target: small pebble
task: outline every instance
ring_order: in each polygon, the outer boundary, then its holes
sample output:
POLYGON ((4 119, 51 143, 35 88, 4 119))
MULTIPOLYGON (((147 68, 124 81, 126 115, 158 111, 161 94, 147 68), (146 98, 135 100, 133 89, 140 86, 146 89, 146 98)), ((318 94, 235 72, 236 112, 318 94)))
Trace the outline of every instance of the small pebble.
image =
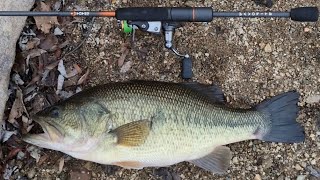
POLYGON ((272 52, 272 49, 270 44, 268 44, 264 47, 264 51, 268 53, 272 52))
POLYGON ((304 28, 304 32, 310 32, 312 30, 310 28, 306 27, 304 28))
POLYGON ((237 164, 239 162, 237 157, 234 157, 232 160, 234 164, 237 164))
POLYGON ((35 175, 35 169, 31 169, 28 173, 27 175, 29 179, 33 178, 35 175))
POLYGON ((298 164, 296 164, 295 169, 299 171, 303 170, 303 168, 298 164))
POLYGON ((297 179, 295 180, 304 180, 306 177, 306 175, 301 175, 297 176, 297 179))
POLYGON ((56 27, 54 30, 54 35, 63 35, 64 34, 60 28, 56 27))
POLYGON ((254 180, 262 180, 261 176, 258 174, 256 174, 254 178, 254 180))

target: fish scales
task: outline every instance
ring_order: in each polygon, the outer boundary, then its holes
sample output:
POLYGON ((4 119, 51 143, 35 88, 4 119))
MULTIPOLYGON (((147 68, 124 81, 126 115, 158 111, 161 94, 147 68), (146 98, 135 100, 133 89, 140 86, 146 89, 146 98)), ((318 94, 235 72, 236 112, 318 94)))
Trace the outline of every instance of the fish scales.
MULTIPOLYGON (((255 112, 245 112, 229 111, 225 108, 220 107, 213 104, 205 97, 199 95, 192 91, 174 86, 161 86, 140 84, 130 87, 123 85, 111 87, 109 92, 102 87, 98 94, 99 99, 110 98, 102 101, 109 102, 106 106, 112 113, 119 114, 119 119, 114 121, 119 122, 116 126, 128 123, 134 120, 145 119, 150 119, 151 117, 159 115, 160 117, 153 120, 153 129, 144 146, 136 148, 136 152, 145 152, 147 151, 156 153, 158 149, 151 150, 154 147, 165 147, 165 151, 167 155, 174 154, 179 147, 182 151, 187 151, 183 147, 187 147, 188 152, 183 152, 188 156, 192 152, 204 146, 212 149, 213 145, 207 142, 211 139, 213 144, 219 142, 220 137, 231 137, 224 140, 221 144, 227 143, 237 137, 241 139, 248 138, 257 128, 263 121, 261 117, 255 112), (110 96, 105 96, 106 93, 110 96), (171 129, 168 134, 168 129, 171 129), (170 147, 171 150, 166 149, 170 147)), ((131 151, 132 156, 138 156, 131 151)))

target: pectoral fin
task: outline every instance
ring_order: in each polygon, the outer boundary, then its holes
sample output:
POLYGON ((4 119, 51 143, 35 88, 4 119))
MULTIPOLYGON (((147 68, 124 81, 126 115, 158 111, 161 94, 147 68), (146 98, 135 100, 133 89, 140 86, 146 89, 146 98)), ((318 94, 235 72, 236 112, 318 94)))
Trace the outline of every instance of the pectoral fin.
POLYGON ((189 162, 208 171, 210 171, 216 174, 224 174, 228 169, 230 164, 231 156, 231 152, 229 148, 225 146, 218 146, 220 147, 216 147, 213 152, 202 158, 190 161, 189 162))
POLYGON ((121 126, 111 131, 110 133, 114 133, 117 139, 117 143, 118 145, 127 146, 138 146, 144 143, 149 134, 151 127, 151 121, 147 120, 141 120, 139 121, 135 121, 121 126))

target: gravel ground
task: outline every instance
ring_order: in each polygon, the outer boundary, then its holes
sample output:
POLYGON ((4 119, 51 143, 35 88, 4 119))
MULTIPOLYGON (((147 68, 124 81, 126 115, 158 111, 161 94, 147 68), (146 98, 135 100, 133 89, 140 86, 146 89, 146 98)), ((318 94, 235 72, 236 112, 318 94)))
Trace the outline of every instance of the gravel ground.
MULTIPOLYGON (((320 64, 320 23, 298 23, 283 19, 216 19, 209 23, 188 23, 176 31, 175 42, 179 50, 190 53, 193 57, 194 69, 194 76, 191 81, 195 81, 203 83, 217 83, 222 87, 229 103, 235 107, 250 107, 268 97, 287 91, 295 89, 301 93, 301 110, 298 120, 305 127, 306 139, 304 143, 294 144, 268 143, 256 140, 237 143, 229 145, 233 153, 231 165, 227 175, 221 176, 214 175, 187 163, 180 163, 171 167, 159 168, 146 168, 142 170, 127 170, 117 167, 100 165, 75 159, 58 152, 42 149, 40 153, 41 157, 37 164, 33 158, 14 159, 10 161, 9 167, 17 166, 18 170, 13 174, 12 179, 23 177, 30 179, 77 179, 78 175, 83 179, 256 179, 277 179, 281 180, 298 179, 317 179, 317 170, 320 174, 320 73, 317 69, 320 64), (63 170, 59 173, 59 165, 64 162, 63 170)), ((180 63, 178 58, 164 48, 163 37, 140 32, 136 33, 135 49, 131 49, 125 60, 125 64, 129 62, 133 64, 127 72, 121 73, 121 69, 116 65, 121 53, 121 46, 129 39, 120 32, 115 19, 105 18, 96 18, 88 38, 80 48, 65 59, 66 65, 76 63, 90 70, 89 80, 86 87, 113 81, 123 81, 131 79, 137 79, 182 82, 180 75, 180 63)), ((165 1, 153 1, 152 6, 183 6, 187 5, 210 6, 219 11, 248 10, 270 10, 264 7, 257 6, 251 1, 229 1, 204 0, 195 2, 191 1, 165 1)), ((104 1, 77 2, 80 8, 93 10, 110 9, 128 6, 150 6, 150 2, 146 0, 123 1, 111 4, 104 1)), ((320 7, 319 1, 315 0, 285 1, 281 0, 275 3, 271 10, 287 10, 293 7, 312 5, 320 7)), ((75 47, 84 39, 83 26, 77 25, 64 29, 71 41, 71 50, 75 47)))

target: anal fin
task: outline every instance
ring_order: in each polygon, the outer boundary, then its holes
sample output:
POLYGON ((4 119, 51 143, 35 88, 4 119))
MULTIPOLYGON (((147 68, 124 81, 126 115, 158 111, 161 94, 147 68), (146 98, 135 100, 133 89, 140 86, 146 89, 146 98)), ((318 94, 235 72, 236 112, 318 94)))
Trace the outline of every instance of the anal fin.
POLYGON ((189 161, 191 163, 195 165, 208 171, 210 171, 216 174, 224 174, 228 169, 230 165, 231 157, 231 152, 229 148, 225 146, 221 146, 217 147, 209 154, 199 159, 197 159, 189 161))

